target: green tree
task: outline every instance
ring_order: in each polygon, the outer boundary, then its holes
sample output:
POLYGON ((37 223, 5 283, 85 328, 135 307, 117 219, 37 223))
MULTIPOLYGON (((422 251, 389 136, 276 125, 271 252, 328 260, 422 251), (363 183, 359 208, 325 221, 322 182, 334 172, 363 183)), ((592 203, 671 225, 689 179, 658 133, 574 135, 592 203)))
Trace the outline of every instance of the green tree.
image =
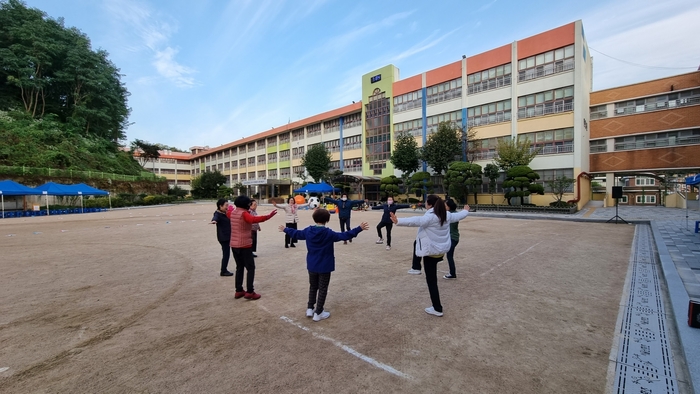
POLYGON ((159 147, 155 144, 151 144, 145 141, 139 139, 135 139, 131 144, 131 152, 132 156, 138 155, 139 161, 144 168, 148 162, 152 162, 154 166, 156 161, 160 156, 159 147))
POLYGON ((328 177, 329 171, 331 167, 331 161, 332 157, 331 154, 322 143, 311 146, 302 158, 302 165, 313 179, 315 183, 318 183, 327 177, 328 177))
POLYGON ((228 187, 224 184, 224 185, 219 186, 217 190, 217 198, 229 198, 231 197, 233 193, 233 189, 228 187))
POLYGON ((390 160, 394 167, 402 172, 401 178, 403 183, 406 187, 406 195, 408 195, 409 191, 407 187, 410 176, 420 168, 420 150, 414 137, 409 133, 400 133, 395 138, 395 142, 392 154, 391 155, 390 160))
POLYGON ((575 184, 576 180, 563 175, 555 179, 549 180, 544 182, 550 190, 554 195, 556 200, 551 205, 559 207, 565 207, 569 205, 567 203, 562 201, 564 194, 571 191, 571 187, 575 184))
POLYGON ((461 153, 462 149, 461 144, 462 138, 460 129, 449 122, 440 122, 437 132, 429 136, 425 145, 422 149, 422 158, 433 170, 435 175, 442 176, 447 169, 450 163, 456 160, 461 153))
POLYGON ((383 194, 383 197, 394 197, 400 193, 400 189, 399 185, 403 183, 402 179, 398 178, 394 175, 390 175, 392 176, 385 177, 380 180, 380 190, 383 194))
POLYGON ((495 164, 503 171, 506 172, 511 168, 518 166, 528 166, 534 157, 538 154, 538 150, 532 150, 530 140, 517 140, 510 138, 506 138, 504 139, 498 140, 498 144, 496 149, 497 155, 494 159, 495 164))
POLYGON ((475 203, 478 203, 477 196, 478 190, 482 183, 482 169, 480 165, 466 162, 452 162, 449 167, 444 178, 450 195, 458 199, 462 202, 466 202, 466 198, 469 193, 474 193, 475 203))
POLYGON ((217 170, 212 172, 204 172, 199 176, 194 178, 191 183, 191 192, 194 198, 217 198, 220 185, 221 186, 226 184, 226 177, 217 170))
POLYGON ((411 190, 415 193, 416 197, 420 197, 424 195, 424 191, 429 194, 434 192, 434 186, 431 180, 431 175, 429 172, 421 171, 422 172, 417 172, 412 175, 410 180, 411 190))
POLYGON ((240 182, 236 182, 238 183, 233 184, 232 189, 236 191, 237 191, 238 195, 242 195, 246 193, 247 189, 247 186, 245 186, 240 182))
POLYGON ((168 195, 173 196, 174 196, 179 199, 181 199, 187 196, 188 192, 180 187, 176 185, 168 189, 168 195))
POLYGON ((484 168, 484 173, 485 177, 489 180, 488 183, 488 189, 491 196, 491 204, 494 204, 494 199, 493 197, 496 190, 497 182, 500 176, 500 172, 499 168, 495 164, 489 163, 484 168))
POLYGON ((542 195, 544 194, 544 187, 541 185, 533 183, 533 182, 541 177, 528 166, 516 166, 509 169, 506 174, 506 179, 504 182, 504 187, 513 188, 513 190, 505 193, 505 197, 508 199, 515 197, 520 197, 520 205, 523 205, 523 198, 534 193, 542 195))

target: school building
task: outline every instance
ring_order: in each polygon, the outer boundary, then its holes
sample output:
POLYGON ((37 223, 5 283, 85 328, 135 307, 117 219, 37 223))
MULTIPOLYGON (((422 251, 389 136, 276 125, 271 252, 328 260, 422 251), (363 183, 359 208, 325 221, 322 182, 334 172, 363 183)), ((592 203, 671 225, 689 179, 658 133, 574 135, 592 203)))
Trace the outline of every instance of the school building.
MULTIPOLYGON (((651 80, 646 88, 622 87, 592 93, 592 63, 581 20, 474 55, 457 55, 457 60, 444 66, 402 79, 398 68, 392 64, 367 73, 361 77, 362 96, 359 102, 319 114, 213 148, 197 147, 189 157, 191 176, 195 177, 206 171, 218 170, 226 176, 229 186, 240 183, 251 187, 249 194, 260 193, 261 198, 288 195, 306 179, 301 159, 311 146, 322 143, 332 153, 332 169, 342 171, 354 194, 372 200, 380 200, 379 183, 382 177, 400 174, 389 161, 395 136, 399 133, 411 133, 421 147, 442 121, 451 123, 475 134, 465 152, 468 160, 484 166, 495 158, 498 139, 510 138, 526 140, 540 152, 529 165, 541 175, 540 183, 564 175, 578 180, 563 199, 576 201, 580 209, 592 196, 591 177, 603 174, 613 174, 606 187, 611 188, 616 177, 624 177, 623 171, 635 173, 642 169, 662 167, 640 166, 640 160, 629 160, 626 155, 639 155, 629 149, 618 153, 617 139, 676 131, 686 134, 694 118, 697 132, 698 109, 697 104, 698 73, 677 77, 674 89, 684 101, 676 107, 664 109, 669 115, 657 121, 657 126, 651 128, 646 120, 631 120, 637 116, 654 116, 634 113, 617 113, 618 104, 659 96, 662 84, 651 80), (673 111, 685 107, 681 114, 673 111)), ((685 159, 664 155, 659 161, 671 161, 673 165, 700 168, 699 144, 682 153, 685 159)), ((543 196, 530 196, 527 202, 546 206, 555 199, 548 193, 543 196)), ((485 183, 478 202, 491 202, 485 183)), ((497 194, 504 193, 499 183, 497 194)))

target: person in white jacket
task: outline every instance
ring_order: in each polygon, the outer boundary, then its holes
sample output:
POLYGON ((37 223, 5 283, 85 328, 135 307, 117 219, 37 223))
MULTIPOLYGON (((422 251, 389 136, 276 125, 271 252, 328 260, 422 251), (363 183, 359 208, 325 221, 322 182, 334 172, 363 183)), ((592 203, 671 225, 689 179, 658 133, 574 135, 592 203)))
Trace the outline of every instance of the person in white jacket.
POLYGON ((440 300, 437 279, 437 263, 443 260, 444 254, 450 250, 451 245, 450 228, 449 224, 466 218, 469 212, 469 206, 465 205, 464 209, 460 212, 454 213, 447 212, 445 203, 438 195, 428 195, 425 205, 428 209, 424 215, 398 219, 392 212, 391 217, 393 223, 399 226, 408 226, 419 227, 416 238, 415 255, 423 258, 427 285, 430 295, 432 306, 425 309, 426 313, 436 316, 443 316, 443 310, 440 300))

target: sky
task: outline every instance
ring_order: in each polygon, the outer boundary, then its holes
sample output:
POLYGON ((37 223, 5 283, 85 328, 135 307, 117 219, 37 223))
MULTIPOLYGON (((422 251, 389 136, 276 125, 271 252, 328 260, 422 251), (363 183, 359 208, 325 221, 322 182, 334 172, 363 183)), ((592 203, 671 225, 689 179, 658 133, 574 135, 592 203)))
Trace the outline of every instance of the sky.
POLYGON ((193 146, 218 146, 361 100, 361 75, 392 63, 399 68, 402 79, 539 33, 581 19, 593 60, 593 90, 598 90, 697 70, 700 65, 700 43, 696 26, 700 18, 700 4, 697 0, 529 1, 483 0, 479 2, 460 0, 426 1, 252 0, 25 0, 27 6, 45 11, 52 18, 64 17, 66 27, 75 27, 89 35, 94 49, 106 50, 123 75, 122 80, 131 94, 128 105, 132 108, 126 142, 136 139, 187 149, 193 146))

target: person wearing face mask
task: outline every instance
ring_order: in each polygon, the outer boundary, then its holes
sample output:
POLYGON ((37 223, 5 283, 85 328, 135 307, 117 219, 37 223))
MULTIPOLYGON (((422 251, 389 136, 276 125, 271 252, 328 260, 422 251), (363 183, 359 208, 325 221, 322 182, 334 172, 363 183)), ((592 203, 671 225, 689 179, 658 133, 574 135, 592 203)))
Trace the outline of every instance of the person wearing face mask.
POLYGON ((384 211, 380 222, 377 226, 378 239, 375 244, 380 244, 384 243, 381 230, 384 227, 386 227, 387 239, 387 243, 386 250, 391 250, 391 231, 393 227, 393 223, 391 219, 390 214, 395 213, 399 209, 409 208, 411 205, 403 204, 394 204, 393 197, 388 197, 386 204, 384 204, 372 207, 373 210, 383 209, 384 211))
MULTIPOLYGON (((348 200, 347 195, 343 193, 340 200, 327 197, 323 199, 325 204, 334 204, 337 208, 338 215, 340 223, 340 231, 342 232, 349 231, 351 228, 350 221, 352 208, 355 206, 360 206, 366 201, 362 200, 348 200)), ((348 240, 345 240, 343 244, 347 244, 348 240)), ((352 239, 349 240, 352 244, 352 239)))

